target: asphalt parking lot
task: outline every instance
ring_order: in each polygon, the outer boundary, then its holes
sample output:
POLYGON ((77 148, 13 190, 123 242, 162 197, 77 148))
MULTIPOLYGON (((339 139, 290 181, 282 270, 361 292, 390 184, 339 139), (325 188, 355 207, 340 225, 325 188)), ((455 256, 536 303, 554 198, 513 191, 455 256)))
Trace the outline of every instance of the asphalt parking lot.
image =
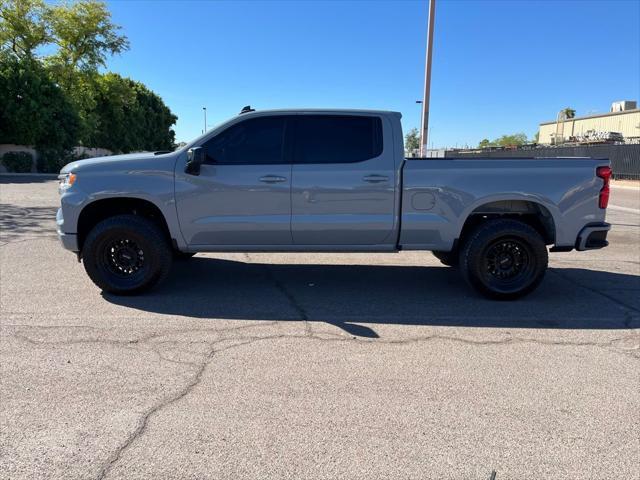
POLYGON ((129 479, 402 478, 487 479, 495 469, 497 480, 529 478, 640 478, 640 188, 613 188, 608 220, 614 224, 608 248, 598 251, 551 254, 550 269, 542 285, 535 293, 518 302, 498 303, 482 299, 464 285, 454 269, 441 266, 427 251, 392 254, 205 254, 175 265, 169 280, 149 295, 117 298, 99 293, 73 255, 61 248, 55 235, 56 181, 0 176, 0 298, 1 318, 0 478, 129 479))

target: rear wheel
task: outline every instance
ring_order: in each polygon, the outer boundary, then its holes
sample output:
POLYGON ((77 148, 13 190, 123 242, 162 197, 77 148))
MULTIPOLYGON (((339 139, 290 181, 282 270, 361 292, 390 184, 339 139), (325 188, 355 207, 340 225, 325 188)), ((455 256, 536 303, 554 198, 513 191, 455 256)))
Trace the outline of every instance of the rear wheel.
POLYGON ((537 288, 544 276, 548 262, 548 253, 543 238, 534 228, 520 221, 508 219, 496 219, 487 221, 476 228, 464 243, 460 253, 460 262, 461 270, 468 283, 485 296, 495 299, 506 300, 522 297, 537 288))
POLYGON ((443 265, 454 267, 458 266, 459 260, 459 253, 456 251, 447 252, 439 251, 432 251, 432 253, 443 265))
POLYGON ((91 230, 84 243, 82 251, 83 264, 87 273, 94 283, 103 290, 115 294, 132 294, 141 292, 154 286, 166 277, 171 267, 172 253, 164 234, 158 226, 148 219, 134 215, 118 215, 102 221, 91 230))

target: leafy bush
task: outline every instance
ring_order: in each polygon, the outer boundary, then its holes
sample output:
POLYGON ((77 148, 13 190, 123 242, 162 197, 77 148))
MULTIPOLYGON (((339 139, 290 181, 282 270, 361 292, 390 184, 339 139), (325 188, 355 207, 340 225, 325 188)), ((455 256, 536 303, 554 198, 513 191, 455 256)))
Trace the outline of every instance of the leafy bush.
POLYGON ((9 172, 24 173, 31 172, 33 163, 33 157, 30 153, 26 152, 8 152, 4 154, 2 160, 2 164, 6 167, 9 172))
POLYGON ((34 59, 28 58, 23 59, 7 58, 5 54, 0 60, 0 143, 24 145, 33 145, 37 150, 46 149, 55 149, 62 150, 71 148, 77 144, 79 121, 78 114, 62 90, 56 83, 49 71, 34 59))
POLYGON ((175 140, 175 133, 171 128, 177 118, 163 102, 161 98, 142 84, 114 73, 108 73, 95 76, 91 85, 95 103, 92 113, 97 125, 89 135, 81 139, 83 145, 106 148, 114 152, 128 152, 146 150, 172 150, 175 140))
POLYGON ((43 150, 39 152, 39 156, 37 160, 37 168, 39 172, 46 173, 58 173, 64 165, 73 160, 73 159, 69 152, 57 150, 43 150))
POLYGON ((54 2, 42 0, 0 0, 0 144, 33 145, 39 152, 46 151, 39 167, 41 171, 56 171, 70 159, 53 152, 69 151, 77 145, 106 148, 116 153, 145 150, 172 150, 175 139, 174 125, 177 119, 159 96, 140 83, 113 73, 101 73, 109 56, 126 51, 130 47, 127 38, 119 32, 120 28, 111 21, 111 14, 103 0, 80 0, 72 2, 54 2))

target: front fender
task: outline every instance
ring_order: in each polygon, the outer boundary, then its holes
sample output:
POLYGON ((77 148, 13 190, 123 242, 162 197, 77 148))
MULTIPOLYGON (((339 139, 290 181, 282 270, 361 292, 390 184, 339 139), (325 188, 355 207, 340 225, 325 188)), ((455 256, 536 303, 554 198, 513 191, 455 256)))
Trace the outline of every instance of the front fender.
POLYGON ((61 196, 61 203, 63 212, 65 233, 77 233, 78 220, 82 211, 89 205, 97 201, 115 198, 133 198, 146 201, 157 207, 164 217, 171 237, 175 239, 179 247, 186 246, 179 227, 175 206, 174 183, 173 173, 165 170, 135 170, 131 169, 117 173, 111 172, 92 172, 80 173, 75 184, 61 196))

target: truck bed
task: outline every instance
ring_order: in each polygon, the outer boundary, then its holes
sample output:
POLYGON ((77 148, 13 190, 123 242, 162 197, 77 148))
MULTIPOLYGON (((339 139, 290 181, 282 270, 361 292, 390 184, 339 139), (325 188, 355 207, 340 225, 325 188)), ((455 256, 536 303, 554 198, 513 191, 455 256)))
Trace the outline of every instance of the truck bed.
POLYGON ((406 159, 402 169, 401 227, 400 244, 404 249, 450 250, 459 237, 466 220, 473 213, 489 213, 504 206, 504 202, 510 202, 512 211, 526 213, 531 209, 539 211, 553 223, 555 232, 554 244, 559 247, 574 246, 579 231, 587 224, 604 222, 606 210, 598 208, 598 197, 603 182, 595 176, 596 167, 608 165, 608 160, 575 157, 561 158, 533 158, 516 158, 449 158, 406 159))

